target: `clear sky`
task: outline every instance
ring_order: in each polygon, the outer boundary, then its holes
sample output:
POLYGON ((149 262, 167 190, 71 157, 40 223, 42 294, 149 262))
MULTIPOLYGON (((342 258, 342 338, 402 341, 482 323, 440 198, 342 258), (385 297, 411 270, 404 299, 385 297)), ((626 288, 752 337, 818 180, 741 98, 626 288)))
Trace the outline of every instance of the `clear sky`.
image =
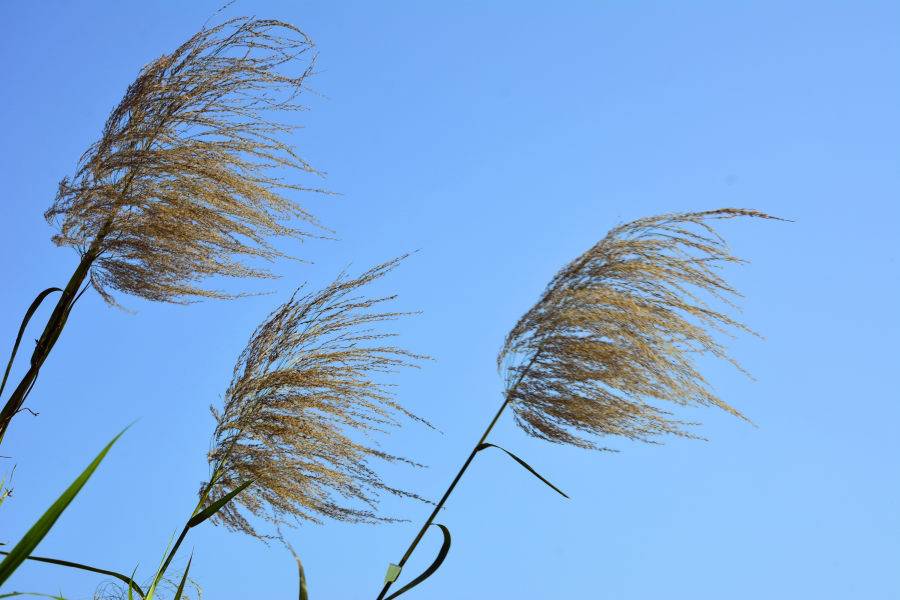
MULTIPOLYGON (((828 599, 900 597, 900 411, 898 407, 898 237, 900 180, 900 3, 782 2, 439 3, 261 2, 241 0, 224 14, 284 20, 301 28, 317 44, 319 73, 308 82, 322 97, 306 94, 293 143, 339 196, 307 195, 301 201, 342 240, 282 244, 284 251, 316 264, 278 262, 278 282, 220 282, 232 291, 275 291, 273 295, 183 307, 119 298, 136 316, 106 307, 95 292, 84 295, 27 403, 40 416, 18 415, 3 445, 0 474, 16 464, 13 496, 0 507, 0 542, 14 543, 115 434, 138 418, 35 553, 149 578, 172 535, 193 508, 214 423, 207 406, 221 402, 236 360, 256 325, 302 283, 319 290, 349 264, 353 273, 421 248, 371 293, 398 294, 394 309, 424 312, 394 325, 402 347, 437 359, 394 378, 399 401, 443 432, 410 423, 379 439, 384 449, 428 465, 428 470, 375 466, 386 482, 437 500, 502 401, 494 357, 508 331, 562 266, 590 247, 617 223, 668 212, 748 206, 795 222, 734 220, 717 229, 746 264, 723 274, 744 295, 742 320, 767 340, 744 335, 726 344, 755 382, 720 360, 702 360, 701 370, 720 395, 759 427, 711 409, 676 410, 709 442, 666 438, 663 447, 604 438, 615 454, 564 448, 529 438, 505 415, 489 439, 523 458, 572 498, 562 499, 501 453, 479 455, 439 519, 454 535, 445 565, 407 598, 828 599)), ((42 215, 141 67, 190 38, 223 2, 4 2, 0 232, 0 353, 9 352, 25 310, 40 289, 64 285, 78 261, 72 250, 55 248, 42 215)), ((375 599, 389 562, 397 562, 429 511, 423 504, 384 497, 380 512, 412 522, 384 526, 305 525, 287 534, 305 565, 312 599, 375 599)), ((206 524, 189 534, 183 555, 194 549, 193 574, 211 600, 296 597, 295 563, 287 550, 206 524)), ((43 564, 25 564, 2 589, 89 597, 102 577, 43 564)), ((401 578, 401 584, 430 564, 441 542, 436 529, 426 536, 401 578)), ((26 349, 49 313, 46 305, 25 337, 26 349)), ((290 174, 293 180, 315 186, 314 178, 290 174)), ((23 373, 26 351, 11 379, 23 373)))

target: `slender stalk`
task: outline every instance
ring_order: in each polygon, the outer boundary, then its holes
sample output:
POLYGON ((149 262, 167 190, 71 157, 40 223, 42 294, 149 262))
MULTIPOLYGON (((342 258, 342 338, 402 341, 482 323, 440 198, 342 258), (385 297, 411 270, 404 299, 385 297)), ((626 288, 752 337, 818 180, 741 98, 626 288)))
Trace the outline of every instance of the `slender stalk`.
POLYGON ((209 482, 203 492, 197 505, 187 521, 183 530, 175 544, 171 550, 157 576, 157 582, 161 579, 175 555, 190 528, 189 524, 191 520, 200 511, 207 499, 234 447, 236 445, 245 429, 243 426, 233 438, 231 444, 225 454, 220 460, 212 474, 209 482))
POLYGON ((41 336, 38 340, 31 358, 30 366, 19 385, 13 392, 0 413, 0 441, 1 443, 12 418, 20 409, 29 390, 35 380, 41 367, 58 339, 67 320, 70 311, 78 294, 79 288, 84 281, 97 254, 94 247, 83 256, 49 319, 41 336))
MULTIPOLYGON (((506 392, 504 402, 478 442, 440 501, 415 538, 398 565, 402 569, 430 525, 471 463, 477 453, 508 404, 513 392, 517 388, 540 353, 540 347, 520 374, 515 384, 506 392)), ((383 600, 393 582, 387 582, 376 600, 383 600)))
MULTIPOLYGON (((91 266, 101 253, 101 244, 108 234, 118 210, 112 212, 83 256, 49 319, 44 331, 38 340, 31 359, 30 367, 0 413, 0 442, 1 444, 12 417, 19 411, 36 379, 40 369, 59 337, 75 302, 79 298, 78 290, 90 271, 91 266)), ((137 166, 123 180, 122 195, 128 193, 137 174, 137 166)), ((145 143, 144 149, 148 148, 155 140, 155 135, 145 143)), ((168 114, 163 116, 162 125, 166 123, 174 109, 168 114)))
POLYGON ((169 565, 174 557, 176 552, 185 538, 188 531, 191 528, 189 524, 191 520, 201 509, 213 487, 216 483, 220 473, 226 462, 243 429, 242 429, 235 438, 225 456, 221 459, 213 473, 196 507, 188 519, 182 532, 171 550, 157 576, 157 582, 162 578, 169 565))
POLYGON ((174 557, 176 552, 185 538, 190 528, 190 520, 198 513, 216 481, 220 470, 224 464, 225 458, 219 464, 216 469, 200 500, 192 513, 188 519, 179 537, 169 553, 162 567, 157 575, 156 582, 160 581, 174 557))
POLYGON ((190 528, 186 524, 175 544, 166 559, 164 564, 158 573, 156 578, 153 584, 158 584, 161 580, 170 563, 174 557, 175 553, 185 538, 190 528))
POLYGON ((187 524, 186 524, 175 544, 171 550, 157 576, 155 581, 158 583, 164 575, 176 552, 185 538, 190 528, 187 524))

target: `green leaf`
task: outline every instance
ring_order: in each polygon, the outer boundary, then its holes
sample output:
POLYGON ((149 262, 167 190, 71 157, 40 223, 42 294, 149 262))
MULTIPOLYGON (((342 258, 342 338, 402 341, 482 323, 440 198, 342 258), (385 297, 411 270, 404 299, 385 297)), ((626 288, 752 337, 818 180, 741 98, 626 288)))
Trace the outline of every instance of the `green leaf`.
MULTIPOLYGON (((114 577, 128 584, 132 580, 128 577, 114 572, 96 568, 81 564, 72 562, 54 559, 32 556, 28 556, 27 559, 42 562, 84 570, 114 577)), ((132 582, 131 584, 142 598, 144 593, 138 585, 132 582)), ((1 555, 8 555, 9 552, 0 551, 1 555)))
POLYGON ((131 577, 129 580, 129 584, 127 588, 128 592, 128 600, 133 600, 132 588, 134 575, 136 572, 136 567, 131 577))
MULTIPOLYGON (((152 584, 148 590, 145 600, 152 600, 155 594, 156 589, 164 574, 165 570, 169 563, 169 561, 165 558, 169 550, 172 546, 172 542, 176 536, 174 532, 163 555, 163 559, 157 571, 152 584)), ((129 589, 129 595, 130 593, 130 588, 129 589)))
POLYGON ((187 528, 192 528, 211 517, 223 507, 228 502, 235 496, 257 480, 253 479, 246 482, 193 517, 187 523, 187 528))
POLYGON ((308 593, 304 570, 301 562, 298 559, 299 581, 299 600, 308 600, 308 593))
POLYGON ((58 288, 49 288, 39 294, 27 311, 19 331, 5 374, 3 378, 2 384, 0 384, 0 394, 1 396, 20 343, 27 325, 34 313, 47 295, 55 291, 63 291, 58 288))
POLYGON ((299 575, 299 600, 308 600, 308 593, 304 570, 301 561, 288 542, 288 547, 293 555, 298 565, 299 575))
POLYGON ((494 447, 503 451, 519 463, 543 482, 564 497, 570 498, 539 474, 526 463, 513 454, 498 446, 487 443, 481 443, 476 449, 476 451, 480 451, 490 447, 494 447))
POLYGON ((182 594, 191 564, 192 560, 192 553, 188 563, 182 579, 175 596, 174 595, 174 600, 181 600, 182 594))
POLYGON ((0 564, 0 585, 2 585, 31 553, 50 530, 62 513, 72 501, 91 476, 112 446, 124 432, 124 430, 110 442, 87 468, 53 504, 31 528, 0 564))
POLYGON ((391 600, 408 591, 416 586, 432 575, 441 565, 448 553, 451 543, 451 537, 449 531, 445 526, 434 523, 430 524, 439 527, 442 531, 444 538, 442 546, 434 562, 423 573, 408 584, 390 596, 384 600, 391 600))

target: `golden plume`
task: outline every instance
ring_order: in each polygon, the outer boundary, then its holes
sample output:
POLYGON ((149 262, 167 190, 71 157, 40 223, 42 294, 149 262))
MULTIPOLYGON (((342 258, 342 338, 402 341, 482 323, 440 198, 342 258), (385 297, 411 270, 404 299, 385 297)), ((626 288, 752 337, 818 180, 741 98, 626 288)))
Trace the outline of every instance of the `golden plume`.
POLYGON ((198 33, 170 55, 163 55, 143 68, 107 121, 100 139, 82 156, 75 177, 62 179, 54 204, 45 213, 48 222, 57 222, 60 232, 52 238, 57 245, 77 248, 90 271, 90 281, 109 303, 115 303, 107 287, 154 301, 188 303, 190 297, 232 298, 229 293, 201 289, 196 282, 214 276, 273 278, 268 270, 245 266, 239 259, 253 256, 269 260, 285 256, 266 241, 270 236, 312 237, 281 222, 295 217, 317 227, 317 221, 296 202, 279 195, 283 190, 310 191, 305 187, 285 183, 269 174, 270 170, 286 167, 317 173, 278 137, 298 127, 266 120, 266 112, 304 110, 296 101, 313 66, 312 42, 299 29, 279 21, 238 18, 198 33), (289 76, 278 71, 306 53, 308 59, 299 72, 289 76))
POLYGON ((600 242, 561 270, 553 279, 535 306, 521 318, 508 336, 498 356, 498 367, 506 369, 506 399, 513 410, 517 424, 535 438, 587 448, 596 448, 594 442, 579 436, 575 432, 598 436, 617 435, 643 441, 665 433, 695 438, 679 426, 696 424, 668 419, 671 414, 647 401, 666 401, 681 405, 715 406, 741 418, 745 417, 711 392, 689 354, 709 352, 738 366, 703 326, 725 332, 724 325, 755 333, 721 313, 712 310, 686 287, 691 285, 734 307, 724 294, 740 295, 711 269, 722 268, 717 263, 745 263, 731 254, 727 245, 705 221, 743 216, 776 219, 763 213, 746 209, 721 209, 716 211, 667 214, 638 220, 613 228, 600 242), (694 224, 706 230, 703 234, 694 233, 685 226, 694 224))
MULTIPOLYGON (((211 504, 247 480, 256 482, 216 514, 215 521, 260 538, 238 507, 279 526, 305 520, 319 523, 323 517, 352 522, 395 521, 374 514, 376 498, 380 492, 421 499, 417 496, 385 485, 367 464, 370 459, 416 463, 390 455, 350 438, 348 428, 367 436, 399 423, 396 416, 403 415, 424 423, 394 401, 385 384, 370 379, 370 373, 394 373, 398 367, 417 366, 407 361, 428 358, 377 343, 395 334, 373 333, 370 325, 413 313, 370 313, 368 309, 395 296, 374 300, 347 296, 392 270, 405 256, 380 265, 352 280, 342 273, 336 281, 320 292, 291 300, 276 310, 257 328, 238 361, 220 413, 212 408, 217 421, 209 463, 213 467, 212 486, 205 503, 211 504), (342 506, 337 497, 361 502, 366 508, 342 506)), ((201 497, 210 485, 203 483, 201 497)))

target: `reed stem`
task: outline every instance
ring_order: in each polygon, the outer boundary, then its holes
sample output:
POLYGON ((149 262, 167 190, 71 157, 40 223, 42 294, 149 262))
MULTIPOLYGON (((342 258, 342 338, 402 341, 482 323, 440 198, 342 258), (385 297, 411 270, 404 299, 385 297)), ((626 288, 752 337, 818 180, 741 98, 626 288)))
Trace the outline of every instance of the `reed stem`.
POLYGON ((157 575, 156 582, 160 581, 184 539, 189 529, 191 529, 190 523, 193 518, 199 512, 216 482, 231 450, 237 442, 237 438, 235 438, 226 456, 221 459, 211 477, 196 507, 187 521, 183 530, 167 557, 162 567, 157 575))
MULTIPOLYGON (((78 290, 90 271, 91 266, 101 253, 101 246, 113 223, 117 210, 112 212, 83 256, 50 317, 32 355, 30 367, 0 413, 0 442, 1 444, 12 418, 19 411, 36 379, 40 369, 59 337, 75 301, 79 298, 78 290)), ((136 174, 133 169, 123 183, 122 195, 128 194, 136 174)), ((152 143, 151 139, 145 147, 152 143)))
POLYGON ((12 417, 19 411, 44 362, 58 339, 67 320, 70 311, 77 297, 79 288, 86 278, 92 264, 96 257, 96 253, 92 249, 85 254, 71 278, 49 319, 41 336, 37 342, 31 358, 29 369, 0 412, 0 444, 2 442, 12 417))
MULTIPOLYGON (((507 390, 504 401, 499 410, 472 451, 462 467, 440 501, 415 538, 398 565, 402 569, 430 525, 471 463, 477 453, 508 404, 512 394, 524 378, 528 371, 534 363, 541 351, 540 346, 519 376, 514 385, 507 390)), ((377 600, 383 600, 393 582, 388 581, 384 586, 377 600)))

